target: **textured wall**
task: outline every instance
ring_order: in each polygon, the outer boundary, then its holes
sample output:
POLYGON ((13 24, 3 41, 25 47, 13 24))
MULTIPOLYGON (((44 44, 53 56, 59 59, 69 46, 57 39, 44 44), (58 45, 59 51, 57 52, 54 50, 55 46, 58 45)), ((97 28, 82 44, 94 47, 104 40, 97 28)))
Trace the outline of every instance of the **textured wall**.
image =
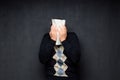
POLYGON ((44 80, 45 78, 43 68, 43 64, 39 63, 38 54, 40 43, 44 33, 48 32, 50 27, 51 22, 51 18, 65 18, 67 22, 67 26, 70 32, 71 31, 75 31, 78 36, 80 41, 81 51, 80 73, 80 76, 81 80, 120 80, 120 68, 119 70, 120 64, 120 27, 119 29, 120 23, 119 24, 120 18, 120 8, 119 3, 115 2, 105 1, 94 1, 96 2, 84 0, 78 1, 72 0, 74 1, 66 1, 62 0, 58 1, 48 0, 34 1, 34 0, 27 2, 29 1, 9 1, 5 0, 5 1, 0 3, 0 80, 44 80))

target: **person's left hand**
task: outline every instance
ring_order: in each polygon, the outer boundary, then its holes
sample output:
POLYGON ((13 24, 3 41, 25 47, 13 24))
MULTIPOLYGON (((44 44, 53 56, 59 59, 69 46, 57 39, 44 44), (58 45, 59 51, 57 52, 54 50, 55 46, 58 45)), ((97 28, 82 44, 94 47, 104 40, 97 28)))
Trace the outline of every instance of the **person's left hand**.
POLYGON ((60 31, 58 31, 60 35, 60 40, 62 43, 65 39, 66 41, 67 34, 67 30, 66 26, 62 26, 61 28, 60 26, 60 31))

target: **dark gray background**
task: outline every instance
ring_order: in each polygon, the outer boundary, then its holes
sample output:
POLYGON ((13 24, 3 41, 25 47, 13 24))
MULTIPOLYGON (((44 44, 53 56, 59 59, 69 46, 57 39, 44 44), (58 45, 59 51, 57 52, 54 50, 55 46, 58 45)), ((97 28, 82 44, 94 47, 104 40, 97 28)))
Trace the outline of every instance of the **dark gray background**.
POLYGON ((75 0, 70 1, 60 0, 61 1, 55 0, 49 0, 33 1, 35 0, 29 1, 16 1, 8 0, 10 1, 5 0, 5 1, 0 3, 0 80, 44 80, 45 78, 43 69, 43 65, 39 62, 38 55, 40 43, 44 33, 48 32, 50 27, 52 17, 53 18, 62 18, 66 19, 67 23, 67 27, 70 31, 74 31, 78 36, 80 41, 81 51, 80 71, 80 76, 81 80, 120 80, 120 25, 120 7, 118 2, 106 1, 91 1, 83 0, 79 1, 75 0))

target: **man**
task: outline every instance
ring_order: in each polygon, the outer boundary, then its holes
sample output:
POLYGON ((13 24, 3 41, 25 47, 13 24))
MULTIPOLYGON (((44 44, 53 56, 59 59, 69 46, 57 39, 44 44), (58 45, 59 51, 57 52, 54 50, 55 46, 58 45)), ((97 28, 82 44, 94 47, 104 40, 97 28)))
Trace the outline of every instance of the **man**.
POLYGON ((60 30, 57 29, 55 25, 51 25, 51 27, 50 32, 45 34, 43 37, 42 41, 41 42, 39 55, 39 59, 41 63, 45 65, 46 75, 47 73, 47 79, 50 80, 79 80, 78 72, 76 71, 80 71, 78 69, 78 66, 80 58, 80 53, 79 49, 80 51, 79 41, 77 35, 73 32, 67 32, 67 30, 66 26, 64 26, 60 27, 60 30), (57 46, 56 44, 55 46, 55 43, 57 39, 57 34, 55 33, 59 32, 60 37, 61 45, 57 46))

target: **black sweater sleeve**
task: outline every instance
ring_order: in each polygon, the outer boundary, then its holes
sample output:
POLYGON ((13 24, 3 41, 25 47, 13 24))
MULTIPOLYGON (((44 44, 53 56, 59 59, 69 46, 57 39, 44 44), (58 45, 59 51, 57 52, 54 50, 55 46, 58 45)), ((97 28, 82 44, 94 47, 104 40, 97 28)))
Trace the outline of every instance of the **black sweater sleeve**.
POLYGON ((72 32, 67 35, 67 39, 66 40, 62 42, 62 46, 63 45, 65 50, 64 50, 66 54, 71 60, 73 63, 77 64, 79 62, 80 58, 80 49, 79 40, 77 36, 74 32, 72 32))
POLYGON ((42 64, 46 64, 47 62, 53 54, 54 53, 54 49, 55 41, 51 40, 51 39, 49 35, 49 33, 46 33, 43 37, 42 41, 41 41, 39 55, 39 59, 42 64))

